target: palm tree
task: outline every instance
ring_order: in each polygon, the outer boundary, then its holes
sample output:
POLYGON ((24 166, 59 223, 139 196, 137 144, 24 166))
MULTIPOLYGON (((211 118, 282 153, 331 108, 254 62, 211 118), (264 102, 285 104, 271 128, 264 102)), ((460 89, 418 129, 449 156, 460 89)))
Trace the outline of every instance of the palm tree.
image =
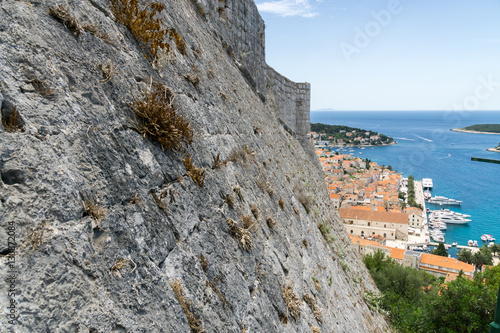
POLYGON ((490 248, 490 249, 496 257, 496 253, 500 251, 500 247, 499 245, 495 243, 496 244, 493 244, 490 248))
POLYGON ((470 250, 466 249, 462 249, 457 255, 458 260, 471 264, 472 262, 472 254, 470 250))
POLYGON ((477 252, 472 255, 472 265, 473 263, 476 267, 476 270, 481 271, 483 265, 487 264, 487 260, 486 256, 482 253, 481 252, 477 252))

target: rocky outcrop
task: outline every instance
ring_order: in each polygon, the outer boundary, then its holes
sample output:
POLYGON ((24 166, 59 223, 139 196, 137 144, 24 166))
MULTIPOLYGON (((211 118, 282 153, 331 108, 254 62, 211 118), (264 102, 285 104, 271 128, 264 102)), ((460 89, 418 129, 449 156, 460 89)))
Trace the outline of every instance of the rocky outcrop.
POLYGON ((174 28, 185 44, 175 45, 175 38, 170 39, 171 53, 160 53, 156 61, 126 26, 116 21, 108 0, 4 1, 0 2, 0 101, 2 116, 0 131, 0 226, 2 331, 31 332, 305 332, 382 332, 389 329, 383 317, 366 306, 364 295, 375 288, 331 206, 320 169, 307 153, 308 143, 280 117, 285 103, 275 89, 266 89, 265 55, 256 41, 264 42, 262 21, 252 1, 169 0, 159 15, 165 27, 174 28), (139 132, 130 103, 160 82, 174 94, 173 106, 193 127, 193 142, 177 150, 165 150, 156 139, 139 132), (256 47, 256 56, 242 54, 256 47), (259 35, 242 36, 255 28, 259 35))

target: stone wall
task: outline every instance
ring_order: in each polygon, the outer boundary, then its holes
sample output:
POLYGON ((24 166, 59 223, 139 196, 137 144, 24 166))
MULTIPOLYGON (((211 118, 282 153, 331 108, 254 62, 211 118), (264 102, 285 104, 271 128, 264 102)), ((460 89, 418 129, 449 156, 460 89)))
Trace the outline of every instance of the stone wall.
POLYGON ((259 56, 263 60, 263 45, 257 33, 262 22, 251 0, 224 2, 219 12, 216 1, 161 0, 166 9, 160 14, 166 27, 175 28, 185 42, 184 53, 173 44, 169 62, 152 63, 129 29, 116 21, 108 0, 41 0, 28 2, 5 0, 0 2, 0 108, 5 114, 18 110, 20 128, 9 131, 0 124, 0 254, 0 307, 5 310, 15 300, 14 320, 0 315, 1 332, 135 332, 140 333, 193 332, 309 332, 318 328, 323 332, 387 332, 389 328, 382 314, 371 310, 364 300, 365 293, 377 290, 332 206, 321 170, 305 153, 295 135, 306 115, 287 118, 289 125, 278 119, 301 108, 307 111, 307 87, 284 82, 275 99, 266 99, 266 70, 258 70, 258 58, 234 56, 261 45, 259 56), (163 149, 158 140, 138 131, 129 102, 143 99, 153 84, 168 86, 175 96, 173 107, 193 127, 193 141, 180 152, 163 149), (47 15, 54 5, 62 5, 77 25, 47 15), (14 273, 16 294, 8 297, 6 277, 14 273), (7 232, 15 232, 16 249, 8 243, 7 232), (246 12, 237 27, 231 23, 246 12), (15 264, 8 266, 8 257, 14 256, 15 264), (192 157, 192 167, 186 161, 186 153, 192 157))
POLYGON ((272 103, 274 108, 278 109, 278 116, 297 136, 305 147, 309 148, 310 144, 307 135, 310 131, 310 83, 296 83, 288 79, 266 64, 265 59, 265 25, 253 1, 249 0, 242 1, 238 0, 193 0, 194 4, 219 35, 226 50, 233 59, 249 84, 265 103, 272 103))

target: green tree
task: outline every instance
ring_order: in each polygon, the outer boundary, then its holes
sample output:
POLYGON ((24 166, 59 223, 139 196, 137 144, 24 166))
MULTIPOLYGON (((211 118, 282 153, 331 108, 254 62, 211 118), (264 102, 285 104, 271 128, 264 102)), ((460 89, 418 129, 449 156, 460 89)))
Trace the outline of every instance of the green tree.
POLYGON ((443 243, 439 243, 439 244, 436 249, 435 249, 430 253, 432 254, 445 257, 448 257, 448 254, 443 243))
POLYGON ((365 265, 368 269, 370 271, 378 271, 382 269, 384 267, 394 264, 393 259, 388 256, 384 255, 386 254, 380 250, 378 250, 372 254, 371 253, 364 256, 363 260, 365 265))
POLYGON ((476 267, 476 270, 481 271, 483 265, 487 264, 487 259, 486 255, 480 252, 477 252, 472 255, 472 265, 473 263, 476 267))
POLYGON ((493 244, 490 248, 491 252, 495 255, 496 255, 496 253, 500 251, 500 249, 499 245, 495 243, 496 244, 493 244))
POLYGON ((470 250, 466 249, 462 249, 462 250, 458 252, 457 257, 459 261, 465 262, 469 264, 472 264, 472 253, 470 250))

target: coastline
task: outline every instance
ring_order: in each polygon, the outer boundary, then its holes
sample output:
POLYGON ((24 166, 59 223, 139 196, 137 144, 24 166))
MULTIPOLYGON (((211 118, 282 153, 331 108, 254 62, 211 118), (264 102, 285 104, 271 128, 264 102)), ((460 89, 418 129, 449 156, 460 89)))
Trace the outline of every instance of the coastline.
POLYGON ((450 131, 460 132, 465 133, 484 134, 496 135, 500 135, 500 133, 488 132, 483 132, 479 131, 467 130, 462 128, 459 128, 455 129, 450 129, 450 131))
POLYGON ((351 145, 347 144, 337 145, 329 145, 325 147, 340 148, 361 148, 368 147, 366 148, 373 147, 381 147, 385 146, 396 145, 397 143, 396 141, 392 141, 394 142, 388 144, 372 145, 351 145))

